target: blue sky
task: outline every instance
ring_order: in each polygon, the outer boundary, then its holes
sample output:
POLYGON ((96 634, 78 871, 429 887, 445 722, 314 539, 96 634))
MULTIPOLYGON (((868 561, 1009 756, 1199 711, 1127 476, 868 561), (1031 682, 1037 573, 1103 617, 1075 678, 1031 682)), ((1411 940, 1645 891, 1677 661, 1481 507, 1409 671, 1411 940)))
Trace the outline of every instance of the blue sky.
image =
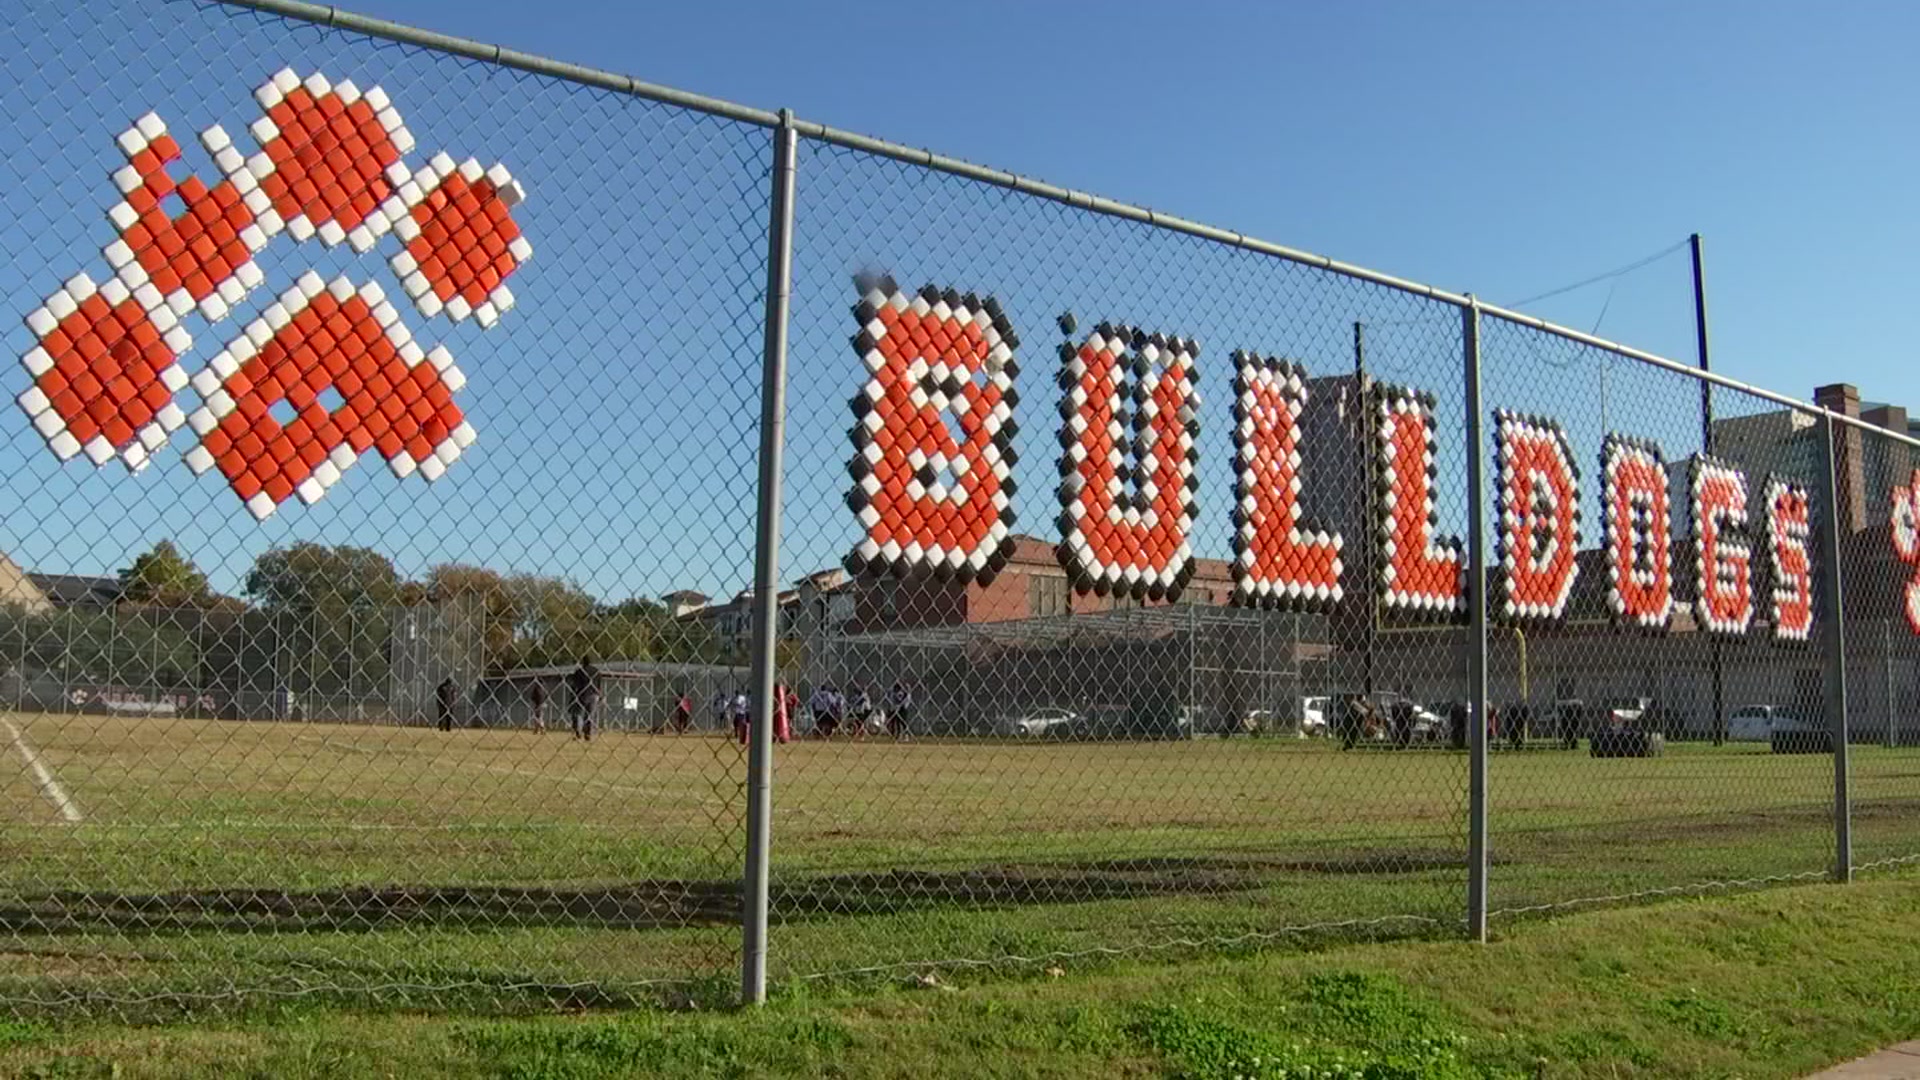
MULTIPOLYGON (((903 8, 848 3, 530 4, 484 0, 362 0, 365 12, 573 60, 966 157, 1506 303, 1627 263, 1698 231, 1706 237, 1716 366, 1737 377, 1806 396, 1815 378, 1847 377, 1873 398, 1920 402, 1913 341, 1920 330, 1920 216, 1910 211, 1920 172, 1920 74, 1913 62, 1920 7, 1895 1, 1811 6, 1744 2, 1561 4, 979 3, 933 26, 903 8)), ((1679 256, 1622 284, 1601 331, 1670 355, 1692 355, 1685 259, 1679 256)), ((1538 308, 1555 319, 1590 329, 1608 291, 1602 286, 1538 308)))
MULTIPOLYGON (((1509 303, 1705 234, 1716 369, 1799 396, 1834 378, 1858 383, 1867 397, 1920 404, 1912 350, 1920 225, 1906 209, 1920 171, 1920 88, 1907 47, 1920 37, 1920 9, 1887 3, 1810 13, 1773 5, 1614 5, 1603 12, 1544 5, 978 5, 934 15, 853 5, 630 5, 364 0, 359 10, 886 136, 1509 303)), ((530 189, 518 216, 536 254, 514 283, 521 304, 490 332, 405 313, 416 335, 448 345, 470 380, 463 400, 482 438, 436 485, 394 478, 369 454, 314 508, 291 503, 257 526, 219 480, 184 470, 185 431, 145 474, 54 462, 14 408, 0 433, 8 508, 0 544, 30 567, 107 572, 158 538, 175 536, 229 589, 262 549, 304 538, 385 549, 408 574, 449 558, 570 577, 610 599, 686 586, 720 594, 744 584, 749 559, 765 134, 347 36, 189 3, 98 5, 82 21, 56 0, 30 0, 10 30, 35 65, 8 64, 0 150, 6 352, 31 344, 18 319, 78 268, 103 277, 114 133, 152 107, 184 134, 218 121, 237 137, 255 114, 249 91, 282 63, 388 88, 422 148, 507 162, 530 189)), ((843 506, 846 398, 858 388, 848 274, 863 266, 1001 296, 1024 340, 1021 528, 1049 532, 1054 314, 1127 321, 1204 340, 1201 554, 1225 555, 1227 354, 1243 346, 1300 358, 1315 372, 1346 370, 1350 321, 1368 321, 1377 372, 1440 392, 1443 431, 1458 429, 1455 323, 1403 298, 824 147, 801 155, 787 535, 793 573, 833 561, 855 538, 843 506)), ((1687 385, 1511 333, 1488 336, 1488 402, 1565 416, 1588 476, 1602 424, 1662 439, 1674 458, 1691 451, 1687 385)), ((1682 359, 1692 359, 1691 292, 1683 253, 1622 278, 1534 305, 1536 313, 1682 359)), ((398 285, 379 259, 282 241, 262 257, 269 280, 224 324, 195 324, 190 373, 304 268, 398 285)), ((1457 522, 1465 500, 1449 478, 1442 509, 1457 522)), ((7 397, 26 384, 8 365, 7 397)), ((211 172, 191 146, 186 167, 211 172)))

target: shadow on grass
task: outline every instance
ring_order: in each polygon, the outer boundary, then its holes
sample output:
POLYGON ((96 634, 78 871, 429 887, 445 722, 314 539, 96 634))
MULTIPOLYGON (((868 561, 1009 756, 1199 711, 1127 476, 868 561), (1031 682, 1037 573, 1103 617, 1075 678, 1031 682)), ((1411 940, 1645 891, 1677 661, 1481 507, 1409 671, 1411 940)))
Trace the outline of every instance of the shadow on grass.
MULTIPOLYGON (((741 912, 740 882, 725 880, 644 880, 592 888, 403 885, 298 891, 241 889, 140 893, 74 890, 18 895, 0 906, 0 932, 17 935, 201 932, 362 932, 409 927, 670 929, 738 924, 741 912)), ((851 915, 879 915, 937 908, 957 909, 1072 904, 1112 900, 1241 894, 1276 884, 1281 876, 1395 875, 1464 868, 1464 852, 1441 850, 1366 851, 1316 859, 1163 858, 999 865, 944 871, 899 869, 831 875, 775 877, 770 897, 776 923, 851 915)))

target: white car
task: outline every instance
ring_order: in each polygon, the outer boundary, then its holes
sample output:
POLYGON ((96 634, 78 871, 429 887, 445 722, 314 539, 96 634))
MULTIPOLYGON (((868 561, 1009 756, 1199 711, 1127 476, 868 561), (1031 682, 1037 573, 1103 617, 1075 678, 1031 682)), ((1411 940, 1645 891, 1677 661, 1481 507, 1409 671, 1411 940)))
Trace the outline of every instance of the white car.
POLYGON ((1736 709, 1729 715, 1726 726, 1726 738, 1731 741, 1754 742, 1766 742, 1770 740, 1776 719, 1792 719, 1790 713, 1778 706, 1766 705, 1750 705, 1736 709))
POLYGON ((1067 735, 1079 718, 1078 714, 1070 710, 1055 708, 1041 708, 1021 714, 1001 718, 997 726, 997 733, 1005 736, 1035 738, 1062 737, 1067 735))

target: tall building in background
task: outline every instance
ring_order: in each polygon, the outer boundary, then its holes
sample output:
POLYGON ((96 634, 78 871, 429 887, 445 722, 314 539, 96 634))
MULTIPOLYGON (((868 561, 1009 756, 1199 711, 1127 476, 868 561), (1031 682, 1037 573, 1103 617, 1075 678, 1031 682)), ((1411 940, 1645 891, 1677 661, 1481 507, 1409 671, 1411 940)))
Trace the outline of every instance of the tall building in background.
MULTIPOLYGON (((1818 489, 1822 457, 1820 424, 1815 414, 1783 409, 1714 420, 1714 454, 1741 466, 1747 473, 1753 499, 1759 499, 1767 474, 1778 473, 1818 489)), ((1904 443, 1877 439, 1848 424, 1839 433, 1834 472, 1842 531, 1853 534, 1889 522, 1891 488, 1906 483, 1918 460, 1904 443)), ((1848 384, 1831 384, 1815 389, 1814 403, 1830 410, 1903 435, 1920 437, 1920 422, 1910 419, 1907 408, 1884 403, 1862 403, 1858 389, 1848 384)), ((1675 467, 1676 479, 1683 483, 1684 462, 1675 467)), ((1676 516, 1676 526, 1683 535, 1687 526, 1676 516)), ((1676 515, 1680 514, 1685 504, 1676 499, 1676 515)), ((1684 487, 1675 487, 1676 494, 1684 494, 1684 487)))

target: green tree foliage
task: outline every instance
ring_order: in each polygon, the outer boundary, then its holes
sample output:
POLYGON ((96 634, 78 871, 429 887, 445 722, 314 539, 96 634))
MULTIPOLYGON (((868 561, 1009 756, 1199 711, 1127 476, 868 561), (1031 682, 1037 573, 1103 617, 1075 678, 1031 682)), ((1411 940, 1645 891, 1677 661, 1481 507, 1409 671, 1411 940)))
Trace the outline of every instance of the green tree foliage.
POLYGON ((719 649, 709 626, 698 620, 679 621, 674 619, 664 606, 645 598, 633 598, 617 604, 600 607, 594 613, 597 655, 620 659, 641 659, 665 662, 713 662, 719 659, 719 649))
POLYGON ((173 610, 125 606, 115 609, 70 608, 31 614, 16 608, 0 609, 0 645, 6 654, 0 672, 17 667, 20 677, 68 688, 104 687, 172 691, 192 686, 200 661, 200 643, 197 623, 182 624, 173 610))
POLYGON ((21 676, 62 682, 207 690, 245 712, 288 691, 307 702, 378 700, 396 691, 390 681, 421 666, 424 646, 443 667, 450 657, 472 657, 490 674, 530 666, 570 666, 578 660, 710 663, 725 660, 709 626, 701 620, 676 621, 662 604, 641 597, 608 604, 563 578, 454 563, 436 565, 415 581, 405 580, 386 556, 365 547, 301 542, 260 554, 243 580, 243 599, 217 595, 191 559, 171 541, 161 541, 119 573, 126 600, 114 611, 69 610, 36 615, 10 610, 0 617, 0 634, 20 660, 21 676), (436 627, 430 647, 413 643, 405 628, 436 627))
POLYGON ((648 606, 647 620, 655 627, 656 660, 684 663, 716 663, 722 660, 720 645, 709 622, 698 619, 675 620, 665 608, 647 601, 640 601, 648 606))
POLYGON ((302 694, 329 696, 377 696, 387 691, 390 633, 396 608, 419 594, 408 587, 387 557, 368 548, 301 542, 261 554, 245 579, 244 591, 257 607, 249 616, 233 621, 219 659, 226 670, 238 673, 251 691, 264 682, 302 694))
POLYGON ((697 621, 677 622, 661 604, 641 597, 607 605, 565 579, 539 575, 506 573, 467 564, 444 564, 433 568, 418 582, 427 603, 439 604, 463 600, 480 606, 486 670, 495 673, 523 667, 567 666, 588 655, 599 662, 626 660, 637 661, 712 662, 719 654, 708 626, 697 621))
POLYGON ((523 665, 543 666, 574 662, 584 653, 595 653, 597 659, 615 658, 600 655, 595 651, 606 646, 600 635, 596 614, 598 604, 594 597, 563 579, 533 574, 519 574, 507 579, 514 598, 516 615, 515 632, 523 665))
POLYGON ((345 545, 331 546, 302 541, 286 548, 273 548, 260 556, 246 578, 244 592, 264 611, 334 611, 351 607, 389 607, 401 602, 404 583, 388 558, 370 549, 345 545))
POLYGON ((483 662, 486 671, 497 672, 516 666, 517 599, 504 576, 488 568, 455 563, 432 567, 419 583, 422 604, 465 602, 476 605, 480 614, 483 662))
POLYGON ((132 564, 119 572, 123 601, 135 604, 162 607, 199 607, 215 599, 206 577, 170 540, 161 540, 147 552, 135 558, 132 564))

